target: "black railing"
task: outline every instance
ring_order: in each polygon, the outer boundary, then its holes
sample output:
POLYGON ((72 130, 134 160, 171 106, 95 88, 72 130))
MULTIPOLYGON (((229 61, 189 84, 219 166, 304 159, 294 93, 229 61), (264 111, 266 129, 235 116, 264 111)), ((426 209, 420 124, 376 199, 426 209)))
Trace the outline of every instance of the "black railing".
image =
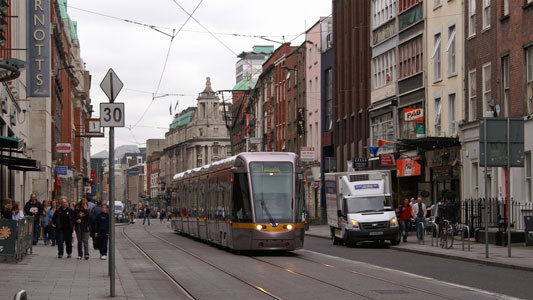
POLYGON ((533 216, 533 202, 520 202, 513 199, 508 203, 506 198, 469 198, 463 200, 462 203, 457 202, 447 203, 443 206, 443 217, 449 220, 453 223, 461 223, 469 226, 472 232, 477 228, 484 228, 486 220, 488 216, 488 227, 498 228, 501 231, 506 231, 507 225, 507 212, 510 212, 511 225, 511 231, 522 231, 525 229, 524 216, 533 216))

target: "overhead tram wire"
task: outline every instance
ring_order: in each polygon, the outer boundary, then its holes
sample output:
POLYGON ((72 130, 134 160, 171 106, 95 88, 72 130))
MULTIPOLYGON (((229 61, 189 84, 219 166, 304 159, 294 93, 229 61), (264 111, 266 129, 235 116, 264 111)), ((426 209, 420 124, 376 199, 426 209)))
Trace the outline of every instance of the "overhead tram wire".
MULTIPOLYGON (((181 6, 176 0, 172 0, 177 6, 187 14, 199 25, 210 34, 214 38, 227 49, 236 56, 238 56, 238 54, 234 51, 221 40, 212 32, 195 18, 193 16, 194 12, 194 10, 192 14, 190 13, 181 6)), ((243 59, 246 63, 248 65, 253 68, 253 66, 247 59, 243 59)))
MULTIPOLYGON (((163 34, 169 37, 172 37, 172 35, 168 33, 162 31, 161 29, 168 30, 173 30, 174 28, 167 27, 163 26, 153 25, 141 22, 114 16, 94 11, 71 6, 67 6, 70 8, 84 12, 101 16, 129 23, 136 25, 147 27, 163 34)), ((301 35, 301 33, 297 34, 279 35, 255 35, 238 33, 216 32, 212 32, 214 34, 241 37, 256 38, 261 39, 272 42, 281 44, 284 43, 271 38, 291 37, 289 36, 301 35)), ((212 33, 210 32, 195 30, 181 30, 185 32, 209 34, 212 33)))
POLYGON ((84 9, 72 6, 68 6, 68 8, 85 12, 117 20, 133 24, 142 26, 147 27, 160 33, 172 38, 172 35, 161 30, 161 29, 170 30, 174 30, 176 29, 160 26, 158 26, 147 24, 140 22, 108 15, 103 13, 96 12, 84 9))
POLYGON ((174 39, 181 31, 190 19, 193 18, 192 16, 203 2, 203 0, 200 0, 200 1, 197 5, 193 11, 178 30, 176 33, 174 29, 173 28, 173 33, 169 46, 165 60, 163 68, 155 93, 154 94, 153 92, 152 99, 147 107, 138 120, 130 130, 135 128, 140 122, 144 117, 153 103, 156 98, 156 94, 157 95, 164 75, 168 61, 170 53, 174 39))

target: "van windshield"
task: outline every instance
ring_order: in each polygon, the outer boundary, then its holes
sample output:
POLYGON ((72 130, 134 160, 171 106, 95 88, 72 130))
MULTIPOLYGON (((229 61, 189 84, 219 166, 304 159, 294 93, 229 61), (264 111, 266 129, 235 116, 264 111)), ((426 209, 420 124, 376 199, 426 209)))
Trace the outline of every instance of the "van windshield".
POLYGON ((347 213, 359 213, 366 212, 383 211, 392 210, 393 208, 392 204, 392 200, 390 196, 371 196, 367 197, 358 197, 346 198, 347 213))

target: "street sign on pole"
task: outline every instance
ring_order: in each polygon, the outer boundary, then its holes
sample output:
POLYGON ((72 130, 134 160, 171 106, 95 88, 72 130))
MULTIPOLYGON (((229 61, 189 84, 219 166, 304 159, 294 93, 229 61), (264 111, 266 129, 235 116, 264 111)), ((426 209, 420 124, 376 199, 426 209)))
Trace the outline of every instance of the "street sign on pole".
MULTIPOLYGON (((110 296, 115 298, 115 233, 114 222, 115 218, 114 213, 114 165, 114 129, 113 121, 121 121, 114 124, 122 124, 122 128, 124 125, 124 106, 122 103, 122 109, 119 117, 119 111, 108 106, 109 110, 109 115, 102 117, 101 115, 101 126, 106 126, 102 121, 107 122, 111 122, 109 126, 109 175, 109 221, 110 225, 109 238, 109 265, 110 287, 110 296)), ((123 84, 111 68, 110 68, 100 85, 100 86, 109 99, 110 105, 112 104, 122 88, 123 84)), ((106 108, 104 104, 104 109, 106 108)))
POLYGON ((124 107, 124 103, 100 103, 100 126, 105 127, 124 127, 125 125, 124 107))
POLYGON ((115 73, 113 69, 111 67, 102 81, 100 85, 101 88, 109 99, 112 104, 124 86, 122 82, 115 73))
POLYGON ((69 143, 57 143, 56 146, 56 152, 59 153, 70 153, 71 151, 71 144, 69 143))

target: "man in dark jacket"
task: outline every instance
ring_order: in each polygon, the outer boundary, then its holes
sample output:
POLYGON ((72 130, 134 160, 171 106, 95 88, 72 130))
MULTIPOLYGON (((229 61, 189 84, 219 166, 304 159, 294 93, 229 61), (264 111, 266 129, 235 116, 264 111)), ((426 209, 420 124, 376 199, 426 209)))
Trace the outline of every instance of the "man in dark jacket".
POLYGON ((98 239, 98 248, 100 251, 102 261, 103 260, 107 259, 107 247, 109 232, 109 220, 108 207, 105 203, 101 205, 102 212, 96 217, 95 226, 95 235, 98 239))
POLYGON ((24 213, 28 216, 34 216, 33 235, 33 245, 37 245, 40 231, 40 217, 43 213, 43 208, 41 204, 38 200, 35 194, 31 194, 30 199, 26 204, 24 207, 24 213))
POLYGON ((64 250, 63 243, 67 244, 66 245, 67 257, 70 258, 72 251, 72 240, 73 224, 74 212, 69 208, 68 203, 66 197, 62 197, 61 202, 60 200, 61 205, 54 214, 53 219, 53 223, 56 227, 56 236, 58 247, 58 258, 62 258, 64 250))

